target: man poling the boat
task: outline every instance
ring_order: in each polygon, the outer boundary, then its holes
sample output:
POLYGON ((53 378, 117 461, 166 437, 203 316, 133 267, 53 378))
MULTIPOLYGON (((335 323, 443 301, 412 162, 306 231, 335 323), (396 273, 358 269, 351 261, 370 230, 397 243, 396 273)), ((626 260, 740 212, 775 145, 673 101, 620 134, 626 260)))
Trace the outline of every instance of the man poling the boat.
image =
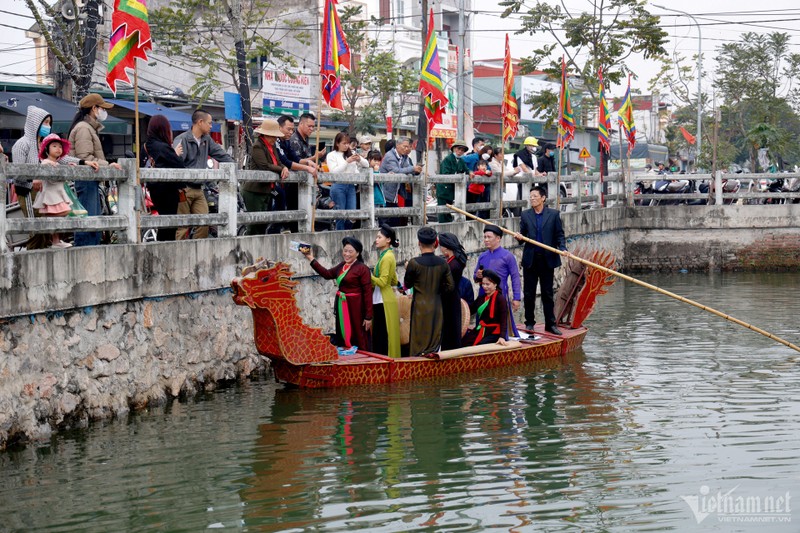
MULTIPOLYGON (((655 291, 708 312, 737 324, 769 338, 800 353, 800 347, 767 331, 695 301, 665 290, 627 275, 572 254, 546 245, 505 228, 500 228, 503 232, 513 236, 518 240, 527 242, 558 254, 563 257, 577 261, 587 266, 655 291)), ((467 217, 491 226, 491 222, 451 205, 447 205, 448 208, 467 217)))
POLYGON ((342 239, 342 262, 328 270, 316 260, 310 247, 303 247, 299 249, 310 262, 312 268, 325 279, 335 280, 338 287, 335 299, 334 312, 336 319, 335 344, 346 348, 357 347, 370 350, 369 334, 372 324, 373 309, 372 302, 372 288, 370 270, 364 263, 362 258, 363 246, 359 240, 351 236, 342 239))

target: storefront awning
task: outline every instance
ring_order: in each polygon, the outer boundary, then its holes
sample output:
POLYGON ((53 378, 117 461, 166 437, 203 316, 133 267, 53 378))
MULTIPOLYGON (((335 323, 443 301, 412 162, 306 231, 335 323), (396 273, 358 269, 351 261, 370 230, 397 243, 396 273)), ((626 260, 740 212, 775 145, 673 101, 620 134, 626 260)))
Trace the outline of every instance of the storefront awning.
MULTIPOLYGON (((147 116, 164 115, 169 121, 173 131, 185 131, 190 129, 192 124, 191 119, 191 114, 150 102, 139 102, 139 114, 147 116)), ((116 99, 108 99, 107 101, 123 108, 133 111, 135 110, 135 103, 132 101, 116 99)), ((217 123, 212 123, 212 132, 220 132, 220 125, 217 123)))
MULTIPOLYGON (((0 91, 0 112, 5 113, 11 112, 23 117, 27 115, 27 108, 32 105, 43 109, 52 115, 53 119, 52 131, 66 136, 73 119, 78 109, 75 103, 39 92, 16 92, 0 91)), ((127 121, 115 117, 109 116, 107 120, 103 122, 104 127, 101 133, 108 134, 131 135, 131 126, 127 121)))

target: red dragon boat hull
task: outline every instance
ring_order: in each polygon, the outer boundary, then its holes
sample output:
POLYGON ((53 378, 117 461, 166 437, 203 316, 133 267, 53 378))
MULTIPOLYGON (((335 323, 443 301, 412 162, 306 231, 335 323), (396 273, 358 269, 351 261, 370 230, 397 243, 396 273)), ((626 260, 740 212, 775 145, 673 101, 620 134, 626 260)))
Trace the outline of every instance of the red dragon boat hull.
POLYGON ((268 354, 263 354, 271 360, 275 375, 279 381, 305 388, 329 388, 355 385, 384 384, 405 381, 426 379, 473 372, 489 369, 560 357, 580 347, 587 332, 586 327, 573 330, 562 330, 563 336, 542 337, 534 341, 522 340, 519 347, 481 353, 465 354, 442 358, 410 357, 394 359, 368 352, 360 351, 351 356, 342 356, 335 362, 299 365, 288 363, 283 357, 272 357, 268 354))
MULTIPOLYGON (((614 278, 594 269, 586 269, 578 261, 569 261, 566 277, 560 288, 556 312, 562 335, 557 336, 543 331, 540 325, 534 330, 535 337, 512 342, 508 347, 497 344, 468 347, 420 357, 393 358, 364 351, 347 356, 340 355, 320 328, 310 327, 302 321, 295 298, 297 281, 292 279, 293 273, 286 263, 269 263, 261 260, 254 265, 244 268, 241 275, 231 282, 234 303, 252 308, 255 349, 270 360, 277 380, 304 388, 326 388, 356 385, 381 384, 441 377, 562 357, 580 347, 587 332, 582 323, 595 307, 597 295, 604 294, 614 278)), ((592 258, 607 265, 614 264, 611 255, 594 253, 592 258)))

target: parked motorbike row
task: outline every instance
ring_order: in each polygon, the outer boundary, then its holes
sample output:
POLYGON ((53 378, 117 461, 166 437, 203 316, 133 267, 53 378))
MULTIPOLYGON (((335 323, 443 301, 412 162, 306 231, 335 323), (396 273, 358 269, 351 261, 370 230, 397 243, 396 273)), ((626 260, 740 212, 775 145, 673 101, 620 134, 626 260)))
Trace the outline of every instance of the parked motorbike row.
MULTIPOLYGON (((710 180, 698 182, 691 180, 675 179, 670 175, 658 175, 652 180, 642 180, 635 182, 634 195, 685 194, 699 193, 708 195, 710 191, 714 195, 714 182, 710 180)), ((744 186, 748 192, 779 193, 795 193, 800 192, 800 178, 782 178, 755 180, 739 180, 729 175, 722 179, 722 194, 731 194, 739 192, 744 186)), ((635 200, 635 205, 647 206, 666 205, 704 205, 708 204, 708 199, 667 199, 652 198, 635 200)), ((749 205, 768 204, 800 203, 800 198, 751 198, 747 199, 723 198, 723 204, 745 203, 749 205)))

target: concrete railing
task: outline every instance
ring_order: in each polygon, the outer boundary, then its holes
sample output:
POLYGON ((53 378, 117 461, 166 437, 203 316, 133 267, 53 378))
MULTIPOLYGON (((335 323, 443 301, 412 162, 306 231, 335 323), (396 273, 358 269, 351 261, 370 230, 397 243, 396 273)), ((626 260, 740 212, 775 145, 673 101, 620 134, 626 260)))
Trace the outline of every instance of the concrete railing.
MULTIPOLYGON (((207 214, 149 216, 142 211, 142 191, 137 185, 135 161, 122 159, 123 170, 105 169, 95 172, 88 168, 71 166, 11 165, 0 161, 0 196, 5 198, 8 184, 12 179, 36 179, 46 181, 96 181, 116 183, 118 190, 117 214, 110 216, 82 217, 7 218, 5 209, 0 214, 0 252, 8 252, 8 235, 17 234, 87 231, 116 231, 118 243, 139 243, 141 231, 156 228, 212 225, 218 227, 219 237, 236 236, 239 225, 296 221, 300 232, 313 232, 313 222, 339 219, 360 220, 363 227, 375 228, 378 218, 405 217, 414 225, 422 224, 427 217, 450 212, 445 206, 426 206, 421 186, 425 181, 431 191, 438 184, 454 184, 455 206, 470 212, 489 210, 493 218, 501 216, 501 205, 503 210, 527 207, 527 190, 533 182, 547 184, 551 206, 559 203, 580 209, 589 204, 602 207, 606 201, 623 202, 627 196, 620 175, 605 178, 607 194, 602 194, 598 175, 573 175, 560 178, 564 187, 574 192, 568 197, 558 197, 557 177, 553 174, 537 177, 527 174, 504 178, 505 187, 516 185, 520 192, 513 200, 502 200, 498 177, 476 177, 472 181, 490 185, 490 202, 466 204, 467 188, 471 180, 465 175, 444 175, 414 176, 402 174, 377 174, 367 171, 357 174, 319 174, 318 183, 348 183, 361 185, 358 192, 361 210, 315 209, 317 189, 314 177, 306 172, 293 172, 283 181, 276 173, 236 169, 234 164, 221 164, 219 170, 191 169, 140 169, 141 183, 164 182, 216 183, 219 189, 218 212, 207 214), (299 210, 266 212, 237 212, 237 195, 241 182, 296 183, 299 210), (403 183, 412 185, 412 206, 383 208, 374 206, 374 185, 376 181, 382 183, 403 183)), ((455 220, 464 220, 464 215, 456 215, 455 220)))

